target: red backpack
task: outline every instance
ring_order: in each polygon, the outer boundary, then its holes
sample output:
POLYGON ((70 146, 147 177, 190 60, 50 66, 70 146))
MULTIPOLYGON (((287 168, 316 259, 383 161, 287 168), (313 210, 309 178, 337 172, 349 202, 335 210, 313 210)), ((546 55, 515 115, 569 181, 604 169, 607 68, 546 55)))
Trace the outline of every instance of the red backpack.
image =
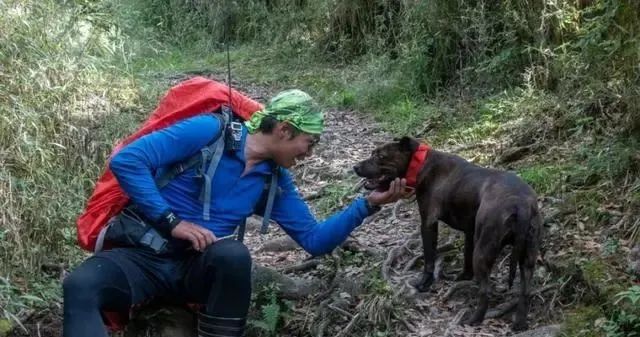
MULTIPOLYGON (((203 77, 196 77, 182 82, 169 89, 152 114, 136 132, 117 144, 111 154, 111 158, 126 145, 139 138, 154 131, 164 128, 184 119, 204 113, 211 113, 229 104, 229 86, 203 77)), ((77 236, 79 244, 85 250, 94 251, 101 232, 109 220, 116 215, 125 207, 129 200, 121 188, 108 166, 97 182, 84 211, 77 219, 77 236)), ((262 109, 262 105, 232 88, 230 108, 236 116, 243 120, 249 119, 253 113, 262 109)))

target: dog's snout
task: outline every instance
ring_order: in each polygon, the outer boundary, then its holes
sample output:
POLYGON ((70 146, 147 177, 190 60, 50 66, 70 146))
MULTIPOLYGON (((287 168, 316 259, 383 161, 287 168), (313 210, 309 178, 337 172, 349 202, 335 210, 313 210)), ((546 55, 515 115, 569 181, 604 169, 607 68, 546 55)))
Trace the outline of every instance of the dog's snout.
POLYGON ((353 166, 353 169, 356 174, 360 174, 361 172, 360 173, 361 169, 361 164, 356 164, 358 165, 353 166))

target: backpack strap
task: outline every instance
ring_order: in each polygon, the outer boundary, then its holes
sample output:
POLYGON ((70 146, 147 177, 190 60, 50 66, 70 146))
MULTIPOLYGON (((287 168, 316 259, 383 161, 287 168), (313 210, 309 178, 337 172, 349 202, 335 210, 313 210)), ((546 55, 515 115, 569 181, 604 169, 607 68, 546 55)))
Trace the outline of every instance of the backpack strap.
MULTIPOLYGON (((263 219, 260 233, 266 235, 274 202, 278 189, 278 176, 279 168, 275 167, 270 175, 269 180, 265 189, 268 190, 266 197, 266 202, 263 193, 262 200, 257 203, 264 206, 263 219)), ((237 239, 241 242, 243 241, 246 230, 246 221, 240 224, 237 233, 237 239)))
POLYGON ((173 165, 160 176, 155 179, 156 185, 159 189, 164 187, 177 176, 181 174, 185 171, 197 165, 202 163, 202 167, 208 161, 211 155, 212 151, 217 145, 221 139, 224 140, 224 133, 226 129, 226 120, 218 113, 212 113, 212 115, 220 121, 220 132, 211 142, 198 153, 195 154, 185 161, 173 165))
MULTIPOLYGON (((231 110, 229 109, 222 109, 221 117, 225 120, 222 124, 224 127, 220 134, 222 135, 210 146, 213 148, 213 156, 210 161, 207 169, 202 171, 202 176, 204 179, 204 188, 201 189, 200 199, 203 204, 203 220, 210 220, 210 212, 212 180, 219 163, 224 153, 226 140, 226 133, 227 125, 232 121, 231 110)), ((203 157, 202 168, 206 165, 208 158, 203 157)), ((207 147, 207 153, 211 153, 210 147, 207 147)))
POLYGON ((270 184, 268 192, 267 200, 260 233, 266 235, 270 219, 274 201, 278 187, 278 172, 279 168, 276 166, 273 171, 271 175, 270 184))
POLYGON ((100 231, 95 244, 94 249, 94 253, 96 253, 102 251, 104 247, 105 238, 107 230, 108 230, 111 225, 110 223, 107 223, 100 231))

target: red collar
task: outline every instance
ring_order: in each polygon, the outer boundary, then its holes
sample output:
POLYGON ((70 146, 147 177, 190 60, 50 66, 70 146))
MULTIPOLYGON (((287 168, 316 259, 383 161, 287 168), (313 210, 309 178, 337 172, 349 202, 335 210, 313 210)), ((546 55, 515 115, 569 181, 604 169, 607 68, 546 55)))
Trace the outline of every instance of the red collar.
POLYGON ((428 153, 432 148, 426 144, 420 144, 417 150, 413 154, 405 177, 407 186, 416 188, 417 178, 419 173, 427 157, 428 153))

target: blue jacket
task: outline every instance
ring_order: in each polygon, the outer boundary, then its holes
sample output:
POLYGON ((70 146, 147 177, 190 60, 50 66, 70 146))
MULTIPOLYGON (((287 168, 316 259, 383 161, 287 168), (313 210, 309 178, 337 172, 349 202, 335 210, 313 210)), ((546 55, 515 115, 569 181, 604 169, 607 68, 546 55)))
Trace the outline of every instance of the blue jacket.
MULTIPOLYGON (((184 161, 211 142, 220 132, 220 121, 212 115, 200 115, 179 122, 171 126, 144 136, 127 145, 111 159, 110 167, 124 191, 149 219, 158 219, 161 215, 170 210, 183 219, 204 226, 220 237, 230 234, 253 213, 275 164, 270 161, 260 162, 245 175, 241 176, 245 166, 244 146, 248 132, 243 128, 242 146, 235 152, 225 151, 212 181, 212 193, 210 209, 211 218, 206 222, 203 217, 203 206, 200 200, 201 179, 196 178, 196 169, 190 169, 175 178, 159 191, 153 178, 172 164, 184 161)), ((272 217, 299 245, 312 255, 321 255, 331 251, 346 239, 350 232, 360 224, 369 214, 365 199, 359 197, 347 207, 322 222, 317 221, 300 195, 288 170, 280 168, 278 184, 281 191, 275 198, 272 217)))

